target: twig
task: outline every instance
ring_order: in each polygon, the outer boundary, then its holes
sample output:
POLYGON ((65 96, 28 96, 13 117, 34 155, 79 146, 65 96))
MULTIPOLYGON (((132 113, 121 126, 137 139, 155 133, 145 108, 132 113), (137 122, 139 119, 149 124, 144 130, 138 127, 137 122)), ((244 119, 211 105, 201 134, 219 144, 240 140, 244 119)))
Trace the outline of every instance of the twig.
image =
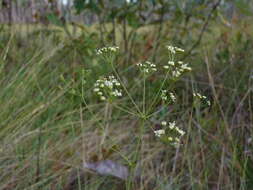
POLYGON ((162 11, 159 22, 159 27, 157 33, 155 46, 153 51, 152 60, 154 63, 156 60, 156 54, 160 44, 161 33, 162 33, 164 21, 164 11, 165 13, 164 9, 164 5, 162 5, 162 11))
MULTIPOLYGON (((127 32, 127 22, 126 18, 124 18, 122 23, 123 31, 123 35, 122 33, 124 42, 124 47, 125 55, 129 54, 128 53, 128 47, 127 32)), ((127 61, 127 55, 124 60, 124 63, 128 62, 127 61)))
POLYGON ((203 25, 201 31, 197 40, 193 45, 186 55, 184 56, 182 60, 186 59, 192 52, 200 43, 202 39, 203 35, 206 30, 212 15, 215 10, 217 9, 221 2, 221 0, 218 0, 217 2, 213 4, 212 8, 207 17, 206 20, 203 25))

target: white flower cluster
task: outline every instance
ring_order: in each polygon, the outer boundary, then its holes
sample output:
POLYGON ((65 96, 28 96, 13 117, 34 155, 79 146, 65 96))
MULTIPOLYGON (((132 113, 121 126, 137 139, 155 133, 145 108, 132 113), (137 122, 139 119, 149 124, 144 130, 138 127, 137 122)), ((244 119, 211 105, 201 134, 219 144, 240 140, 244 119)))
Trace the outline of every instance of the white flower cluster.
POLYGON ((168 125, 169 129, 174 130, 180 135, 180 137, 184 135, 185 133, 185 132, 177 127, 175 121, 173 122, 169 122, 169 127, 168 125))
MULTIPOLYGON (((166 121, 162 121, 161 124, 164 127, 168 127, 172 134, 174 134, 174 137, 171 136, 171 135, 168 137, 166 136, 168 142, 175 146, 179 146, 180 144, 180 138, 185 135, 185 132, 176 126, 175 120, 174 122, 171 122, 167 123, 166 121)), ((164 129, 154 130, 155 136, 160 137, 164 135, 166 135, 166 133, 164 129)))
POLYGON ((145 63, 138 63, 137 65, 144 73, 148 73, 157 71, 156 65, 148 61, 143 62, 145 63))
POLYGON ((116 53, 118 51, 119 47, 113 46, 111 47, 104 47, 97 50, 97 55, 101 55, 111 53, 116 53))
POLYGON ((104 101, 108 97, 120 97, 122 96, 122 92, 119 88, 121 85, 117 79, 112 75, 107 78, 100 79, 96 81, 95 85, 94 85, 95 87, 93 91, 100 97, 100 100, 104 101))
POLYGON ((165 135, 165 130, 161 129, 157 130, 154 131, 155 135, 155 136, 160 137, 163 135, 165 135))
POLYGON ((165 102, 170 103, 174 103, 176 101, 176 97, 175 96, 172 92, 168 92, 167 90, 162 90, 161 97, 161 99, 165 102))
POLYGON ((183 61, 178 61, 176 64, 174 61, 169 61, 168 64, 163 66, 164 68, 165 69, 170 71, 172 76, 173 77, 177 78, 183 74, 185 72, 193 70, 189 67, 188 68, 188 64, 181 62, 183 61))
POLYGON ((167 48, 172 54, 175 54, 177 52, 184 52, 184 50, 180 48, 168 45, 167 48))
POLYGON ((193 97, 198 99, 204 102, 209 106, 211 105, 210 101, 208 100, 206 96, 199 94, 201 93, 195 93, 194 91, 193 96, 193 97))

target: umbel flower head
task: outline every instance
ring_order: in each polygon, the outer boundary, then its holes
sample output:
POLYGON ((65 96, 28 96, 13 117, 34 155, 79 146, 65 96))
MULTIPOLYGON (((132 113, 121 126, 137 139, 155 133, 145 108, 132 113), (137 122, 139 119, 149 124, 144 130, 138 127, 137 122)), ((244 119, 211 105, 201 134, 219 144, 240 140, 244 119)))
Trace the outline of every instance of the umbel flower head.
POLYGON ((144 74, 146 74, 157 71, 156 65, 150 62, 150 61, 146 61, 143 63, 138 63, 137 65, 141 70, 144 74))
POLYGON ((95 82, 93 91, 100 99, 101 100, 103 101, 109 98, 110 99, 116 98, 117 97, 121 97, 122 95, 122 90, 120 89, 121 85, 119 81, 112 75, 111 76, 102 78, 103 79, 99 79, 95 82))
POLYGON ((103 58, 108 61, 110 61, 114 58, 116 54, 119 49, 119 47, 115 46, 112 46, 108 47, 104 47, 97 50, 97 55, 102 56, 102 58, 103 58))
POLYGON ((188 64, 184 63, 181 61, 176 62, 172 61, 168 61, 168 63, 167 64, 163 66, 165 70, 168 70, 173 78, 177 78, 181 76, 184 73, 192 70, 191 67, 188 66, 188 64))
POLYGON ((112 47, 104 47, 97 50, 97 55, 101 55, 111 53, 116 53, 118 51, 119 47, 115 46, 110 46, 112 47))
POLYGON ((180 48, 169 45, 168 44, 167 49, 168 49, 170 53, 175 54, 177 53, 175 52, 184 52, 184 50, 180 48))
POLYGON ((163 68, 168 71, 172 78, 177 78, 181 76, 184 73, 188 71, 191 71, 191 68, 187 65, 189 64, 184 63, 181 61, 175 61, 175 56, 177 52, 184 52, 184 50, 180 48, 169 45, 168 44, 167 48, 169 52, 170 58, 170 59, 167 64, 164 65, 163 68))
POLYGON ((201 100, 199 101, 208 106, 212 105, 211 104, 209 100, 208 100, 206 96, 202 95, 199 93, 194 92, 193 95, 193 96, 195 100, 196 101, 201 100))
POLYGON ((176 97, 175 96, 172 92, 168 92, 167 90, 162 90, 161 97, 161 98, 163 101, 164 102, 170 104, 174 103, 176 101, 176 97))
POLYGON ((161 123, 162 129, 156 130, 154 131, 155 135, 156 136, 158 137, 164 142, 174 146, 177 147, 180 145, 180 138, 181 138, 185 135, 185 131, 176 126, 176 121, 167 123, 166 121, 162 121, 161 123))

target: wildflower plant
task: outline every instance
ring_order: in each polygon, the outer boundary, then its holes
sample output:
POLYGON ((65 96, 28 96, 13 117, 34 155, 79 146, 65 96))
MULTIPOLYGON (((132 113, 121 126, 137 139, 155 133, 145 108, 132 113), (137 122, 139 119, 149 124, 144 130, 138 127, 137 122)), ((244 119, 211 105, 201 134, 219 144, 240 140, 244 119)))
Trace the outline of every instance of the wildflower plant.
MULTIPOLYGON (((138 101, 129 91, 126 84, 122 81, 122 75, 116 70, 114 62, 119 50, 119 48, 115 46, 109 47, 104 47, 97 50, 97 55, 103 59, 106 64, 110 65, 113 73, 106 77, 101 77, 96 80, 93 86, 93 92, 99 100, 107 102, 107 106, 110 105, 128 114, 134 115, 140 119, 141 123, 139 139, 138 145, 142 143, 142 136, 145 130, 144 128, 153 116, 157 113, 156 107, 161 101, 163 106, 174 104, 177 100, 176 95, 168 87, 171 83, 176 81, 171 79, 179 79, 184 73, 192 71, 188 64, 184 63, 177 58, 177 53, 184 53, 183 49, 169 45, 167 46, 168 52, 168 61, 160 67, 154 63, 146 61, 136 64, 140 71, 143 83, 142 84, 142 100, 138 101), (154 72, 158 72, 164 75, 161 81, 157 81, 160 85, 154 97, 148 100, 146 96, 146 81, 154 72), (114 104, 114 100, 123 97, 131 101, 126 107, 119 104, 114 104)), ((178 128, 174 122, 168 122, 164 121, 160 123, 163 129, 155 130, 151 127, 158 138, 161 138, 162 141, 172 145, 179 144, 180 139, 185 133, 183 130, 178 128)), ((199 101, 208 105, 210 105, 210 103, 205 96, 203 96, 198 93, 194 93, 194 102, 199 101)))
MULTIPOLYGON (((133 116, 139 120, 139 132, 138 132, 132 136, 136 138, 136 148, 137 150, 131 158, 124 157, 132 168, 137 161, 142 159, 141 154, 144 141, 144 134, 148 131, 153 132, 156 138, 167 145, 178 148, 182 145, 181 141, 186 132, 173 121, 167 122, 167 117, 162 121, 158 118, 160 128, 155 130, 152 124, 156 125, 152 119, 157 113, 157 107, 161 105, 165 107, 169 107, 177 101, 177 95, 172 92, 170 88, 171 84, 177 80, 170 80, 173 79, 179 79, 185 73, 191 71, 191 68, 185 63, 177 59, 177 54, 185 51, 179 47, 167 46, 168 52, 168 58, 167 63, 160 65, 146 61, 136 64, 139 71, 140 75, 136 75, 142 77, 136 85, 138 85, 142 88, 141 92, 142 96, 135 96, 130 91, 128 87, 128 82, 119 69, 115 67, 115 59, 118 53, 119 47, 105 47, 97 50, 97 55, 102 58, 104 62, 103 64, 107 64, 111 69, 111 73, 106 77, 101 77, 97 78, 93 85, 93 92, 100 101, 105 102, 105 123, 98 123, 104 131, 107 131, 107 128, 110 127, 110 121, 114 109, 133 116), (146 91, 151 88, 146 88, 152 86, 154 83, 159 84, 157 88, 153 88, 156 91, 148 94, 146 91), (160 78, 157 81, 149 80, 155 72, 159 73, 160 78), (121 98, 129 102, 126 104, 120 104, 124 101, 114 101, 121 98)), ((199 100, 206 100, 206 97, 195 93, 194 97, 199 100)), ((111 138, 104 132, 103 138, 102 142, 106 138, 111 138)), ((86 100, 84 100, 85 104, 89 110, 86 100)))
MULTIPOLYGON (((149 61, 145 61, 137 64, 137 66, 140 70, 143 78, 142 88, 142 106, 140 107, 135 99, 127 89, 126 85, 122 81, 119 73, 116 69, 114 63, 114 59, 119 48, 117 47, 105 47, 97 50, 97 54, 103 58, 106 64, 110 65, 114 74, 108 77, 103 77, 99 79, 95 82, 93 90, 97 97, 102 101, 109 100, 112 104, 116 97, 117 98, 126 95, 130 100, 134 108, 128 107, 120 107, 118 104, 117 107, 122 111, 135 115, 140 118, 142 127, 141 131, 143 132, 147 121, 152 117, 155 111, 155 105, 160 101, 162 101, 164 105, 168 105, 172 104, 176 102, 176 95, 168 89, 163 87, 168 86, 169 79, 174 78, 178 78, 182 76, 186 71, 191 71, 191 68, 186 64, 181 61, 177 60, 177 53, 181 52, 183 54, 184 50, 180 48, 172 46, 167 46, 169 54, 169 58, 167 64, 163 65, 161 72, 165 72, 165 76, 162 82, 159 81, 160 87, 156 94, 152 99, 153 100, 150 104, 146 98, 146 80, 155 72, 160 71, 156 64, 152 63, 149 61)), ((159 131, 155 131, 156 136, 161 137, 168 134, 163 133, 163 130, 159 131)), ((169 141, 171 145, 171 138, 176 141, 178 137, 174 138, 170 137, 168 143, 169 141)))

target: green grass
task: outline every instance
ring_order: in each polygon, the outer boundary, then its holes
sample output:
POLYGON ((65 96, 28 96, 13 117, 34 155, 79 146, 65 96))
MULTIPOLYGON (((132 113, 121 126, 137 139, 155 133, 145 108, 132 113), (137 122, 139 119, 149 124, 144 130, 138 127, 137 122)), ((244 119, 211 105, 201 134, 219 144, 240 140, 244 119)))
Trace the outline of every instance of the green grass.
MULTIPOLYGON (((138 146, 138 136, 142 120, 135 115, 128 114, 115 108, 115 106, 131 107, 131 100, 125 97, 114 102, 114 106, 99 101, 93 94, 93 83, 102 75, 113 72, 110 67, 101 61, 95 53, 95 48, 100 47, 99 34, 82 32, 80 36, 71 40, 53 32, 46 33, 30 33, 28 39, 15 34, 11 36, 6 33, 0 39, 0 155, 0 189, 62 189, 67 183, 72 170, 81 169, 83 162, 107 159, 115 160, 125 165, 137 158, 141 161, 144 182, 143 189, 208 189, 249 190, 253 188, 252 137, 253 109, 252 100, 252 74, 253 68, 252 39, 252 29, 243 23, 235 23, 232 30, 216 23, 210 33, 206 34, 203 42, 186 61, 190 62, 193 69, 192 74, 187 74, 176 83, 166 86, 177 94, 178 102, 167 110, 158 103, 154 109, 162 108, 160 112, 143 125, 141 150, 138 146), (181 128, 187 131, 182 144, 178 150, 156 139, 150 127, 154 127, 155 123, 164 119, 175 120, 181 128), (196 108, 192 103, 192 94, 195 90, 205 94, 211 101, 211 108, 202 107, 196 108), (85 77, 86 82, 84 91, 82 92, 83 69, 88 69, 90 73, 85 77), (85 96, 86 103, 82 100, 85 96), (155 183, 155 188, 150 185, 155 183), (79 92, 81 97, 75 94, 79 92), (60 79, 63 74, 64 80, 60 79), (70 93, 75 90, 74 94, 70 93)), ((153 39, 154 30, 150 32, 145 28, 137 34, 132 56, 128 64, 124 64, 124 56, 123 49, 117 59, 116 68, 137 104, 140 108, 143 104, 142 80, 140 81, 138 72, 133 66, 136 62, 144 60, 146 55, 152 55, 152 50, 148 49, 146 39, 153 39)), ((150 103, 161 83, 163 77, 160 73, 149 78, 146 82, 146 101, 150 103)), ((176 35, 176 31, 167 32, 165 27, 161 43, 161 47, 157 53, 157 63, 160 67, 168 58, 168 54, 163 46, 176 35)), ((98 184, 104 180, 102 176, 93 175, 89 189, 101 189, 98 184)), ((108 189, 119 189, 119 187, 114 187, 115 183, 106 178, 108 189)), ((187 50, 192 40, 183 41, 189 35, 185 34, 182 39, 187 50)), ((196 33, 192 33, 192 38, 196 38, 196 33)), ((120 37, 118 41, 122 44, 120 37)))

